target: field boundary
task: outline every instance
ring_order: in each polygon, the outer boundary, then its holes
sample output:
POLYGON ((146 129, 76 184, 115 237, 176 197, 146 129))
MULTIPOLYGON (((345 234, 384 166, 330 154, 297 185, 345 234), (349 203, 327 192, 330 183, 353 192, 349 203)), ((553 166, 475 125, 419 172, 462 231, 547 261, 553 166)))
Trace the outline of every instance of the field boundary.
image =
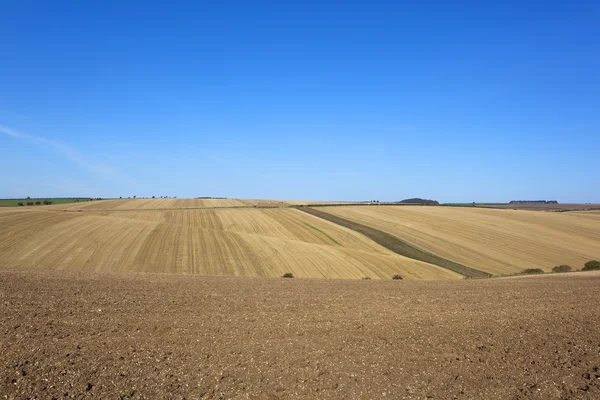
POLYGON ((384 231, 351 221, 341 217, 310 207, 299 207, 298 210, 305 212, 309 214, 337 224, 355 231, 362 234, 382 246, 396 253, 406 257, 431 264, 454 271, 468 278, 486 278, 492 276, 489 273, 472 268, 441 257, 423 250, 399 238, 384 231))

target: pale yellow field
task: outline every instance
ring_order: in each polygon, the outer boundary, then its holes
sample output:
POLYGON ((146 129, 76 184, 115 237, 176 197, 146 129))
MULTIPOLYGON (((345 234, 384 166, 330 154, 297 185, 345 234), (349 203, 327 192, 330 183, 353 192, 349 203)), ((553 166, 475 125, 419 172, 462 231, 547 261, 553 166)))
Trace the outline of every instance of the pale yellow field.
POLYGON ((581 268, 586 261, 600 258, 600 214, 586 213, 565 213, 534 211, 449 207, 397 206, 357 206, 351 207, 322 207, 323 211, 383 230, 427 251, 459 263, 494 274, 507 274, 519 272, 526 268, 540 268, 549 272, 554 265, 567 264, 581 268))
MULTIPOLYGON (((174 198, 160 198, 150 199, 145 198, 141 199, 119 199, 99 200, 62 204, 58 204, 47 206, 22 207, 26 209, 40 209, 42 208, 54 210, 163 210, 186 209, 215 208, 228 208, 251 207, 255 206, 262 207, 286 207, 292 205, 302 205, 314 203, 310 201, 292 201, 272 200, 250 199, 194 199, 184 198, 180 199, 174 198)), ((338 202, 317 202, 320 204, 341 204, 338 202)))
POLYGON ((229 207, 245 207, 249 205, 245 201, 234 199, 176 199, 172 198, 166 199, 122 199, 100 200, 63 204, 58 204, 44 207, 50 209, 73 210, 132 210, 155 209, 210 208, 229 207))
POLYGON ((65 212, 56 207, 0 210, 0 266, 7 268, 36 268, 175 273, 209 275, 268 276, 278 277, 289 271, 298 277, 333 278, 360 278, 365 277, 390 279, 396 272, 406 279, 460 279, 459 275, 444 269, 397 255, 350 230, 293 209, 266 209, 242 208, 238 209, 158 210, 158 202, 178 199, 155 199, 145 203, 137 199, 133 205, 152 209, 137 211, 117 211, 121 206, 126 210, 132 205, 116 200, 89 202, 96 205, 113 203, 108 211, 76 210, 65 212))

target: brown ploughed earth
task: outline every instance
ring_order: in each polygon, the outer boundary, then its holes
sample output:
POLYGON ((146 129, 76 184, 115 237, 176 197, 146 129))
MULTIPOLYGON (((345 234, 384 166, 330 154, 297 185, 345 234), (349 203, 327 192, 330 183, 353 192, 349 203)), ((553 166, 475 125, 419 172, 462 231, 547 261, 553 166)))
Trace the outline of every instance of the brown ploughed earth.
POLYGON ((336 399, 600 399, 600 273, 580 273, 499 279, 448 281, 399 281, 210 277, 175 275, 34 270, 0 270, 0 395, 4 398, 139 398, 276 399, 299 398, 336 399))

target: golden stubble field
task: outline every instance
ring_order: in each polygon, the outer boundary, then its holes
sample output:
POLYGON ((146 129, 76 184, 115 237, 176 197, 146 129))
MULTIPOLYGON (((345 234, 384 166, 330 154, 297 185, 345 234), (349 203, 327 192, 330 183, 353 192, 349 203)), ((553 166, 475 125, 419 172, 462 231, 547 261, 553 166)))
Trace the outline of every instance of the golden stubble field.
POLYGON ((580 269, 586 261, 600 258, 600 213, 526 211, 455 207, 392 206, 350 207, 322 207, 323 211, 388 232, 422 249, 437 255, 492 274, 509 274, 521 272, 524 268, 540 268, 549 272, 554 265, 569 264, 580 269))
MULTIPOLYGON (((389 279, 397 273, 408 279, 461 279, 461 275, 434 265, 404 257, 390 251, 355 231, 289 207, 294 202, 224 199, 121 199, 36 207, 0 208, 0 267, 118 272, 145 272, 182 274, 279 277, 288 272, 305 278, 389 279)), ((528 268, 541 268, 547 271, 557 264, 569 264, 580 268, 587 260, 600 258, 600 213, 587 212, 566 213, 449 207, 393 206, 337 206, 318 209, 389 233, 430 253, 493 274, 513 274, 528 268)))
POLYGON ((291 208, 228 208, 223 204, 220 208, 164 210, 165 200, 181 201, 185 209, 185 199, 127 200, 110 200, 85 203, 83 209, 54 206, 47 207, 0 210, 0 259, 2 268, 30 268, 114 272, 146 272, 183 274, 279 277, 290 271, 295 277, 317 278, 342 278, 359 279, 364 277, 389 279, 395 274, 400 274, 406 279, 461 279, 456 273, 393 253, 355 232, 291 208))

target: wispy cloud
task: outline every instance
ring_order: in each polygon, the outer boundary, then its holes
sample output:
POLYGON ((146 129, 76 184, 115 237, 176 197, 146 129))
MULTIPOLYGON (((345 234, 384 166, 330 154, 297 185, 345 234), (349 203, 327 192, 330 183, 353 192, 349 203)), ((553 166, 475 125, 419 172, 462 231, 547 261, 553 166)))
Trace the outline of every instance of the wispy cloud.
POLYGON ((0 133, 23 140, 29 143, 51 149, 62 155, 67 159, 76 164, 104 178, 119 181, 127 180, 127 178, 114 168, 105 164, 93 162, 88 159, 77 150, 67 145, 48 139, 36 136, 29 135, 7 127, 0 124, 0 133))

